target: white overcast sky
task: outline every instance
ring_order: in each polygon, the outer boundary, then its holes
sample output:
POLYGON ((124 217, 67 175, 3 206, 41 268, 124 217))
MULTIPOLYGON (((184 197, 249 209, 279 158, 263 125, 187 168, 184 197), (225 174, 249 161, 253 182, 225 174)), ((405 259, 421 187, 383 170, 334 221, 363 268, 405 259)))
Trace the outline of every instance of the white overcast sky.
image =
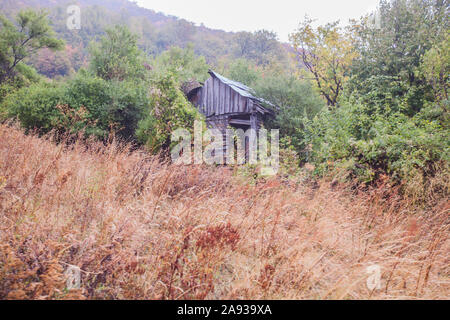
POLYGON ((197 24, 201 23, 210 28, 228 31, 253 31, 264 29, 276 32, 282 41, 288 41, 288 35, 294 31, 306 14, 310 17, 317 20, 318 25, 338 20, 345 24, 350 18, 358 18, 376 9, 380 0, 251 0, 137 0, 138 5, 160 12, 182 18, 197 24))

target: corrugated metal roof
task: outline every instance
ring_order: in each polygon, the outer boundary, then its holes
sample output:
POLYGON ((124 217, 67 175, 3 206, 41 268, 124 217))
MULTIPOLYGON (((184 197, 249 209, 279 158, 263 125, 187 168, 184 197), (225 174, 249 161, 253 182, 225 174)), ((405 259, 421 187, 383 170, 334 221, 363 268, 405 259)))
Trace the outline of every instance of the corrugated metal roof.
POLYGON ((253 89, 239 82, 232 80, 229 79, 217 73, 212 70, 209 70, 209 73, 213 76, 217 78, 222 82, 229 86, 238 93, 243 96, 259 102, 264 103, 274 108, 276 108, 273 104, 266 100, 258 97, 256 97, 251 93, 253 93, 253 89))

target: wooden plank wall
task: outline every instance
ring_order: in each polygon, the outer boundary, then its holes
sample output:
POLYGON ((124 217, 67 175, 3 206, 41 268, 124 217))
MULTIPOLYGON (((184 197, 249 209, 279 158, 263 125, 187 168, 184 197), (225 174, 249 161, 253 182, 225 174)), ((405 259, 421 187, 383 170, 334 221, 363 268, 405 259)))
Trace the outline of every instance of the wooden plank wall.
POLYGON ((205 83, 198 95, 200 95, 197 106, 201 112, 207 116, 221 115, 233 113, 250 113, 253 103, 251 99, 242 96, 235 91, 229 86, 223 83, 218 78, 210 77, 205 83))

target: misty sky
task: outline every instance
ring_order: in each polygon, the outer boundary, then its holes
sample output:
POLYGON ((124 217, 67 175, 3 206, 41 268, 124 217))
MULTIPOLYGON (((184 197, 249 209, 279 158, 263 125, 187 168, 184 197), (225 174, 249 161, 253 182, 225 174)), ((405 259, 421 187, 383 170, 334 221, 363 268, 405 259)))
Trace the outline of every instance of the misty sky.
POLYGON ((345 23, 351 18, 358 18, 377 8, 378 0, 260 0, 136 0, 140 6, 179 17, 198 24, 203 23, 207 27, 229 31, 255 31, 261 29, 274 30, 282 41, 288 41, 288 35, 293 32, 306 14, 312 18, 317 19, 318 25, 337 20, 345 23))

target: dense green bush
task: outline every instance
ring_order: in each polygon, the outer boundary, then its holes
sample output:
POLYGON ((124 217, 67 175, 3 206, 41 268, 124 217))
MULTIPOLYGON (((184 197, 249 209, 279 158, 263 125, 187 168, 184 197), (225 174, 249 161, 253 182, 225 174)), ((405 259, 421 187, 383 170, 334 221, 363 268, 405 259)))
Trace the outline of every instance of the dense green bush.
POLYGON ((38 129, 42 134, 54 129, 60 132, 67 131, 73 133, 83 130, 87 135, 93 135, 100 138, 104 138, 113 131, 125 139, 133 137, 138 122, 141 118, 143 110, 149 106, 148 90, 147 86, 125 81, 108 81, 81 72, 77 77, 65 83, 38 83, 22 89, 8 96, 2 104, 2 109, 6 111, 7 117, 18 119, 23 127, 27 129, 38 129))
POLYGON ((152 81, 151 103, 146 113, 145 118, 140 121, 138 125, 137 136, 140 142, 144 144, 151 152, 156 153, 163 149, 167 149, 171 147, 171 133, 178 128, 184 128, 192 132, 194 125, 194 120, 202 120, 202 116, 192 104, 188 102, 178 85, 179 81, 173 71, 166 74, 160 75, 152 81))
POLYGON ((142 118, 144 110, 149 106, 150 102, 148 94, 148 88, 146 83, 137 83, 133 81, 108 81, 95 77, 81 75, 68 83, 66 93, 68 104, 76 108, 85 106, 90 115, 90 120, 96 121, 96 127, 102 131, 102 136, 105 136, 108 132, 113 131, 117 133, 124 138, 132 138, 137 127, 138 121, 142 118))
POLYGON ((266 126, 269 128, 276 128, 280 130, 280 135, 282 146, 287 147, 292 146, 297 153, 301 156, 301 161, 305 160, 303 155, 306 147, 304 136, 305 128, 304 123, 312 118, 325 107, 325 103, 314 91, 310 82, 300 80, 293 76, 289 75, 273 73, 259 79, 255 84, 255 90, 258 96, 262 97, 277 106, 276 115, 274 119, 267 121, 266 126))
POLYGON ((409 117, 400 112, 387 114, 375 113, 370 114, 366 111, 371 107, 347 103, 337 110, 325 110, 307 124, 307 136, 306 143, 312 144, 312 150, 308 159, 315 164, 317 173, 322 174, 334 169, 344 169, 350 176, 367 183, 374 181, 382 174, 387 173, 397 182, 402 181, 406 184, 412 184, 419 178, 423 181, 431 179, 440 170, 448 170, 448 162, 450 155, 450 134, 448 130, 448 124, 442 123, 443 112, 425 109, 414 117, 409 117), (434 117, 429 116, 434 113, 434 117))
POLYGON ((2 103, 1 109, 4 110, 4 114, 9 118, 13 117, 18 119, 23 127, 27 129, 33 129, 38 128, 43 132, 47 132, 54 128, 55 121, 61 115, 56 106, 61 104, 61 100, 63 96, 63 90, 62 86, 41 82, 42 83, 33 84, 8 95, 2 103))
MULTIPOLYGON (((6 97, 6 96, 14 92, 20 88, 28 86, 37 83, 42 80, 42 76, 40 76, 34 68, 29 66, 25 64, 19 64, 16 68, 18 72, 14 78, 0 83, 0 104, 6 97)), ((0 113, 0 117, 2 116, 0 113)))
POLYGON ((447 50, 449 44, 447 6, 444 2, 409 0, 380 1, 379 24, 376 28, 370 18, 364 18, 353 25, 353 44, 358 54, 354 60, 338 104, 333 108, 321 112, 312 120, 307 121, 304 144, 311 147, 305 156, 315 167, 316 173, 323 175, 331 172, 341 178, 357 179, 364 183, 372 183, 387 175, 393 181, 401 185, 404 192, 419 200, 429 199, 438 193, 448 195, 450 136, 448 110, 448 74, 449 64, 447 50))

